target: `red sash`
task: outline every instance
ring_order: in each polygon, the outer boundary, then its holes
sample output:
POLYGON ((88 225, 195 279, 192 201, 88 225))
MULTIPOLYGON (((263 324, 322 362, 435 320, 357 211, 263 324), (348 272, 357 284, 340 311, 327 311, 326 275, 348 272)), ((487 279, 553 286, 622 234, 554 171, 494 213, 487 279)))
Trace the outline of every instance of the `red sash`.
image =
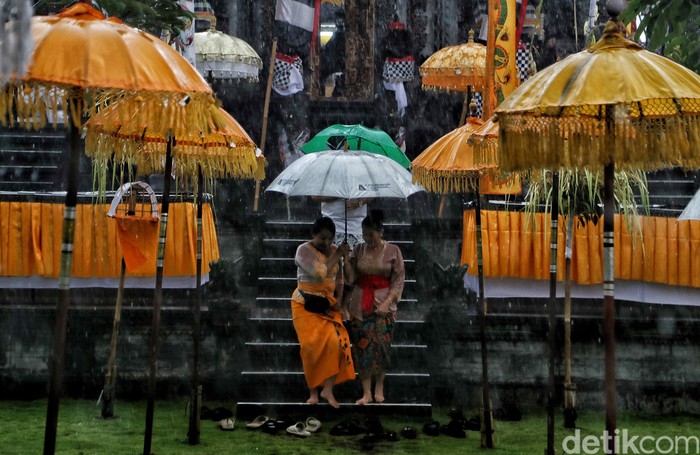
POLYGON ((374 291, 378 289, 386 288, 390 286, 390 280, 386 276, 380 275, 363 275, 358 278, 356 283, 363 291, 362 304, 361 302, 362 309, 365 314, 369 314, 373 311, 374 291))

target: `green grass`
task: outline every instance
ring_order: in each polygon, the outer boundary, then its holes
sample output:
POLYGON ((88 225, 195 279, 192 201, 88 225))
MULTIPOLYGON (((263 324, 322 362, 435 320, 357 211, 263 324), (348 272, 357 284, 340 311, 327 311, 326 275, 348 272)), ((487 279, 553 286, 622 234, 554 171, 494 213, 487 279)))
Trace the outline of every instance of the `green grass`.
MULTIPOLYGON (((328 431, 338 421, 324 421, 321 432, 305 439, 297 438, 282 432, 274 436, 257 431, 246 430, 243 422, 237 422, 237 429, 233 431, 221 431, 213 421, 202 421, 201 443, 195 446, 188 445, 186 441, 188 423, 185 401, 158 401, 155 407, 152 452, 157 455, 180 455, 251 454, 274 455, 311 454, 355 454, 360 453, 417 455, 422 454, 454 454, 487 453, 535 455, 542 454, 546 445, 546 417, 544 411, 526 412, 519 422, 495 422, 495 450, 480 449, 479 433, 469 431, 466 439, 458 439, 443 435, 436 437, 424 436, 420 430, 423 422, 397 416, 380 418, 385 428, 398 432, 408 424, 419 429, 418 439, 393 442, 383 441, 371 447, 363 447, 360 442, 361 436, 329 436, 328 431)), ((100 409, 93 401, 75 400, 62 400, 60 408, 56 454, 77 455, 137 455, 143 453, 143 436, 146 402, 115 402, 115 412, 120 418, 109 420, 99 419, 100 409)), ((0 428, 2 432, 0 451, 3 455, 28 455, 42 453, 46 406, 46 400, 29 402, 11 401, 0 402, 0 428)), ((618 427, 627 429, 630 435, 651 436, 700 436, 700 415, 670 415, 630 413, 618 413, 618 427)), ((600 436, 603 426, 603 411, 591 412, 579 412, 577 423, 582 435, 600 436)), ((558 412, 555 429, 557 453, 562 454, 562 439, 574 432, 561 427, 561 412, 558 412)), ((432 417, 442 423, 447 423, 446 410, 435 409, 432 417)))

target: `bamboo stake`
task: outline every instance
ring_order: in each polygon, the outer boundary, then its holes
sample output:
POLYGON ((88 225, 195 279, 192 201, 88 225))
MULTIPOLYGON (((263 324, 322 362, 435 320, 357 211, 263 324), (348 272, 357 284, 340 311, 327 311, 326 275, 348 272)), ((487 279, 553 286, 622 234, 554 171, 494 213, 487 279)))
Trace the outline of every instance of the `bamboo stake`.
POLYGON ((548 307, 548 382, 547 423, 547 442, 546 455, 555 455, 554 438, 555 378, 556 320, 556 315, 557 255, 558 233, 558 205, 559 181, 558 172, 554 171, 552 175, 552 197, 551 220, 550 247, 550 295, 548 307))
MULTIPOLYGON (((264 105, 263 115, 262 130, 260 144, 260 148, 264 155, 267 131, 267 127, 269 110, 269 106, 274 70, 275 59, 277 47, 277 39, 273 39, 270 58, 269 71, 266 89, 266 93, 264 105)), ((260 184, 260 180, 256 180, 256 184, 253 211, 257 213, 259 204, 260 184)))
POLYGON ((567 225, 565 259, 565 306, 564 311, 565 333, 565 370, 564 393, 564 428, 575 428, 576 416, 575 404, 576 386, 571 381, 571 267, 573 232, 573 224, 574 216, 570 213, 567 225))
POLYGON ((123 257, 121 263, 119 286, 116 299, 110 347, 110 352, 107 364, 103 394, 101 398, 101 414, 102 418, 114 418, 114 406, 113 401, 115 392, 116 372, 116 359, 118 339, 120 330, 120 324, 126 273, 126 265, 123 257))

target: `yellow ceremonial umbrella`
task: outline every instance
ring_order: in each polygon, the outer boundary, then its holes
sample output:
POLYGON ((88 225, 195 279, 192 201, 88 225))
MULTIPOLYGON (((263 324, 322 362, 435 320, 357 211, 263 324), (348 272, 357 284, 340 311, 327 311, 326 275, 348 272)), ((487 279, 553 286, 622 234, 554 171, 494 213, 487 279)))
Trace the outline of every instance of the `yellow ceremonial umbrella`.
MULTIPOLYGON (((624 38, 617 23, 612 19, 607 25, 599 42, 548 67, 531 78, 507 98, 496 110, 500 130, 499 143, 500 165, 507 170, 578 168, 604 169, 604 312, 606 432, 616 434, 615 344, 614 269, 613 233, 615 208, 613 181, 615 168, 648 170, 674 166, 700 168, 700 153, 697 148, 700 138, 700 76, 666 58, 645 50, 635 43, 624 38)), ((608 12, 613 19, 619 15, 618 5, 608 4, 608 12)), ((612 440, 607 440, 605 449, 613 453, 612 440)))
POLYGON ((466 92, 463 108, 460 120, 460 126, 464 124, 472 88, 478 90, 482 90, 486 83, 486 58, 487 50, 485 45, 474 42, 474 31, 470 29, 468 42, 463 44, 445 47, 432 54, 421 66, 419 70, 422 78, 422 89, 427 90, 442 90, 458 92, 466 92))
MULTIPOLYGON (((164 134, 173 130, 206 131, 218 127, 217 119, 211 117, 210 105, 214 102, 211 89, 206 82, 187 61, 172 48, 154 36, 125 25, 115 18, 108 19, 99 11, 85 3, 78 3, 53 16, 36 16, 32 18, 31 31, 34 46, 26 72, 20 77, 14 76, 0 89, 0 122, 4 125, 18 123, 28 128, 42 128, 46 123, 47 114, 52 114, 55 127, 58 111, 63 110, 68 131, 67 143, 71 150, 67 171, 62 250, 59 286, 61 297, 57 303, 52 354, 49 363, 50 379, 44 447, 44 454, 54 454, 55 448, 58 412, 64 367, 67 313, 70 302, 70 277, 80 155, 79 144, 79 129, 84 115, 91 116, 107 105, 118 104, 120 117, 125 120, 148 117, 152 120, 151 128, 164 134), (137 105, 143 109, 133 109, 137 105)), ((150 454, 150 426, 147 421, 145 444, 150 454)), ((161 298, 155 293, 154 312, 159 308, 161 298)), ((150 400, 146 418, 152 422, 152 404, 150 400)), ((167 205, 164 201, 163 214, 167 214, 167 205)), ((158 267, 159 275, 162 282, 162 267, 158 267)))

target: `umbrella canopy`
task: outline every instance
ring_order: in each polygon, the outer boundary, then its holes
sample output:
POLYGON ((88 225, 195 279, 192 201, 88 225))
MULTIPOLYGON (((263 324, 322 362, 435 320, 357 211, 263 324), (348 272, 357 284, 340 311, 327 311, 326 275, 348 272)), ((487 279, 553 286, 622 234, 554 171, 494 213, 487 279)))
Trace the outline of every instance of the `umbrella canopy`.
POLYGON ((439 50, 430 56, 421 66, 419 71, 422 77, 422 88, 426 89, 465 92, 471 87, 479 90, 485 85, 486 65, 486 45, 474 43, 474 32, 470 30, 468 43, 447 47, 439 50))
POLYGON ((700 220, 700 190, 698 190, 681 214, 678 218, 678 221, 687 220, 700 220))
POLYGON ((383 156, 362 151, 348 150, 330 150, 321 152, 308 154, 298 159, 278 175, 266 190, 283 193, 289 196, 324 196, 347 199, 374 198, 397 198, 404 199, 411 195, 425 189, 412 183, 412 174, 396 162, 383 156))
MULTIPOLYGON (((194 133, 182 132, 175 134, 172 152, 174 163, 174 173, 182 177, 197 175, 199 166, 205 178, 264 178, 264 158, 256 156, 256 147, 253 141, 237 121, 223 109, 211 105, 210 109, 215 110, 212 114, 219 116, 224 127, 205 133, 194 133)), ((167 141, 165 136, 157 132, 152 132, 148 126, 136 123, 122 124, 119 120, 117 109, 110 106, 97 114, 86 123, 86 154, 96 160, 105 162, 109 160, 137 167, 140 174, 163 173, 167 141)))
POLYGON ((473 147, 467 141, 477 129, 483 125, 482 121, 475 117, 469 117, 464 125, 446 134, 429 146, 417 157, 411 162, 413 172, 414 182, 423 185, 429 192, 442 193, 467 192, 475 188, 479 183, 479 179, 483 172, 494 169, 495 165, 478 165, 476 161, 473 147))
POLYGON ((477 164, 487 164, 497 162, 498 158, 498 149, 499 127, 495 117, 491 117, 475 130, 468 139, 468 143, 474 148, 475 156, 475 160, 477 164))
POLYGON ((347 150, 360 150, 389 157, 407 169, 410 165, 410 161, 387 133, 378 129, 369 128, 359 124, 351 125, 334 124, 321 131, 300 148, 305 153, 311 153, 333 149, 342 149, 347 146, 347 150))
POLYGON ((151 128, 164 132, 174 127, 196 131, 206 131, 216 126, 209 115, 209 104, 213 103, 212 91, 208 84, 186 60, 171 47, 156 37, 128 26, 113 18, 107 19, 101 12, 84 3, 77 3, 53 16, 33 16, 31 29, 34 47, 26 73, 21 79, 12 79, 0 93, 0 121, 4 124, 15 122, 14 110, 20 123, 28 127, 41 128, 45 126, 47 110, 70 113, 76 127, 81 124, 81 114, 93 115, 99 107, 118 101, 125 120, 151 114, 151 128), (134 103, 147 109, 135 110, 134 103))
POLYGON ((700 168, 700 156, 697 152, 697 145, 700 141, 700 76, 673 61, 643 49, 635 43, 623 38, 615 23, 609 22, 600 41, 586 50, 570 56, 536 74, 509 96, 496 110, 500 128, 501 167, 513 170, 535 167, 546 168, 573 167, 578 168, 601 167, 612 162, 623 168, 629 167, 647 170, 676 166, 700 168))
POLYGON ((208 31, 196 33, 194 42, 196 51, 196 69, 205 77, 211 77, 215 79, 235 79, 244 78, 252 82, 257 82, 259 71, 263 66, 261 59, 254 49, 245 41, 212 28, 208 31))

